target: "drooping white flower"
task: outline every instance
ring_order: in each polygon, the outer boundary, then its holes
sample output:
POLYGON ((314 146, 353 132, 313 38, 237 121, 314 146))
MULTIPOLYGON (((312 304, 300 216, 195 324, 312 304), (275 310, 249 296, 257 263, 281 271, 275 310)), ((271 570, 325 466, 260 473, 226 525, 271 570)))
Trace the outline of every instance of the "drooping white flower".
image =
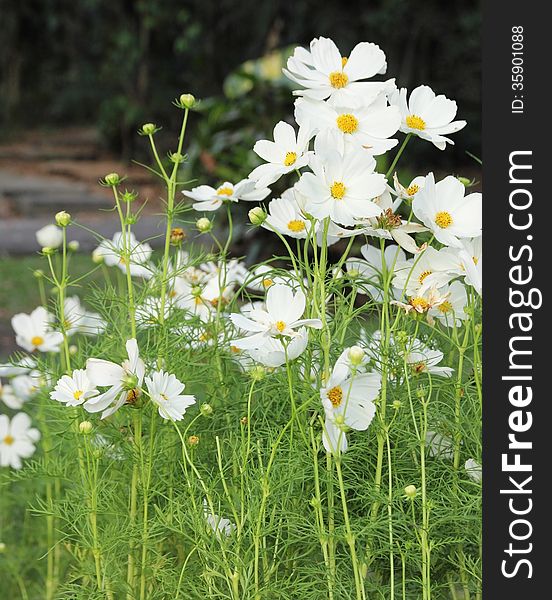
POLYGON ((460 269, 459 274, 465 275, 464 282, 473 287, 480 296, 482 292, 482 236, 472 239, 465 239, 461 240, 462 246, 458 253, 458 257, 460 269))
POLYGON ((203 503, 204 509, 204 516, 207 523, 219 539, 223 533, 226 536, 230 536, 236 529, 236 525, 226 518, 224 518, 212 512, 210 509, 206 499, 205 498, 203 503))
POLYGON ((290 340, 286 347, 281 340, 273 338, 268 338, 260 348, 250 349, 246 352, 254 361, 270 368, 276 368, 283 365, 288 361, 294 360, 302 354, 308 345, 308 331, 304 326, 297 331, 297 335, 290 340))
POLYGON ((114 413, 126 402, 135 400, 141 393, 141 388, 145 373, 144 363, 140 357, 137 343, 135 339, 130 339, 125 344, 128 356, 128 360, 123 361, 121 365, 103 359, 91 358, 86 361, 86 375, 93 386, 104 387, 109 387, 109 390, 91 398, 85 402, 84 407, 88 412, 94 413, 102 411, 102 419, 107 417, 114 413))
POLYGON ((23 403, 35 397, 41 386, 44 382, 42 379, 41 374, 37 371, 31 371, 29 373, 15 376, 11 381, 11 388, 16 397, 23 403))
POLYGON ((398 109, 394 106, 388 106, 385 96, 382 95, 367 106, 354 107, 348 106, 333 106, 328 103, 302 98, 295 101, 295 117, 300 126, 315 133, 317 137, 330 134, 334 136, 338 143, 337 150, 343 151, 344 147, 352 146, 357 149, 363 150, 365 154, 376 155, 383 154, 397 145, 398 140, 391 137, 398 131, 400 123, 400 115, 398 109))
MULTIPOLYGON (((142 328, 146 328, 154 326, 160 323, 161 309, 161 297, 147 296, 141 303, 136 306, 135 316, 137 325, 142 328)), ((166 301, 163 308, 164 319, 166 319, 170 316, 173 306, 171 302, 166 301)))
POLYGON ((5 467, 9 466, 15 469, 22 469, 22 458, 29 458, 35 453, 35 444, 40 440, 40 433, 38 429, 31 427, 31 422, 30 418, 26 413, 18 413, 10 420, 7 415, 0 414, 0 466, 5 467))
MULTIPOLYGON (((352 258, 347 260, 345 264, 350 277, 354 278, 359 293, 364 294, 369 294, 376 302, 383 302, 382 258, 380 249, 368 244, 361 246, 361 253, 363 258, 352 258)), ((389 290, 391 298, 397 298, 393 280, 396 265, 406 261, 406 256, 403 250, 398 246, 394 244, 389 244, 384 251, 384 259, 388 273, 394 273, 391 276, 392 285, 389 290)))
POLYGON ((465 470, 468 475, 474 482, 479 483, 482 481, 482 468, 480 464, 473 458, 468 458, 465 463, 465 470))
POLYGON ((231 344, 242 349, 257 349, 263 347, 267 339, 281 336, 289 339, 299 335, 296 329, 303 326, 317 328, 321 328, 322 324, 319 319, 302 319, 306 304, 306 297, 301 290, 294 291, 285 284, 275 284, 268 289, 266 300, 266 309, 257 309, 249 312, 249 318, 237 313, 230 314, 230 318, 234 325, 243 330, 252 334, 245 337, 233 340, 231 344))
POLYGON ((192 206, 195 211, 214 211, 221 207, 223 202, 254 201, 260 201, 270 194, 270 189, 266 188, 256 188, 256 182, 250 179, 243 179, 235 185, 229 182, 225 182, 217 188, 206 185, 196 187, 189 191, 183 191, 184 195, 195 201, 192 206))
POLYGON ((454 441, 449 437, 433 431, 428 430, 426 434, 426 444, 428 451, 428 455, 431 457, 443 459, 452 459, 454 456, 454 441))
POLYGON ((40 229, 35 233, 37 241, 41 248, 47 247, 50 248, 57 248, 62 245, 63 240, 63 236, 62 229, 53 224, 49 224, 40 229))
POLYGON ((425 85, 421 85, 413 90, 407 100, 407 88, 402 88, 391 96, 390 101, 399 107, 401 115, 401 131, 413 134, 432 143, 440 150, 444 150, 447 143, 452 144, 455 142, 444 136, 461 130, 466 124, 466 120, 453 121, 457 112, 457 105, 455 101, 447 99, 444 95, 436 95, 431 88, 425 85))
POLYGON ((98 395, 99 391, 97 390, 89 379, 85 370, 78 369, 73 371, 72 376, 66 375, 62 376, 57 383, 54 389, 50 394, 50 398, 69 406, 76 406, 81 405, 88 400, 98 395))
POLYGON ((255 181, 257 188, 265 188, 274 183, 283 175, 302 168, 308 164, 309 156, 307 151, 309 139, 308 131, 304 128, 300 128, 297 134, 292 126, 284 121, 276 123, 273 134, 274 141, 260 140, 256 142, 253 149, 266 163, 259 166, 250 173, 249 178, 255 181))
POLYGON ((159 414, 162 418, 173 421, 177 421, 182 419, 188 407, 196 403, 195 396, 188 394, 182 394, 185 388, 185 384, 179 381, 175 375, 166 373, 163 370, 154 372, 150 377, 145 377, 145 382, 152 402, 157 406, 159 414))
POLYGON ((387 66, 385 54, 375 43, 361 42, 355 46, 348 57, 343 56, 333 41, 328 38, 321 37, 311 40, 310 51, 298 46, 287 62, 287 69, 283 69, 284 74, 290 79, 305 88, 294 92, 294 94, 317 100, 328 99, 330 103, 339 102, 359 103, 368 102, 385 88, 386 83, 361 81, 386 72, 387 66))
POLYGON ((372 201, 385 190, 386 184, 384 176, 374 172, 375 162, 371 156, 353 149, 348 149, 342 154, 333 148, 327 147, 326 140, 316 147, 316 154, 311 161, 312 173, 303 173, 295 188, 308 199, 307 211, 319 220, 328 217, 334 222, 343 225, 355 225, 362 218, 375 217, 381 213, 381 208, 372 201))
POLYGON ((0 379, 0 400, 9 408, 13 410, 19 410, 23 405, 24 401, 16 395, 11 385, 7 384, 3 384, 0 379))
MULTIPOLYGON (((393 178, 394 190, 397 197, 403 200, 407 200, 412 201, 415 195, 424 187, 425 183, 425 176, 418 176, 413 179, 406 187, 400 183, 396 171, 393 178)), ((397 206, 393 208, 396 210, 397 206)))
POLYGON ((147 243, 139 242, 132 231, 125 234, 121 232, 116 232, 111 240, 103 240, 93 253, 93 257, 104 260, 106 266, 116 266, 125 273, 127 269, 127 260, 126 256, 128 251, 129 257, 128 261, 131 275, 141 277, 148 279, 152 277, 152 269, 148 264, 153 252, 151 246, 147 243))
POLYGON ((52 324, 55 318, 43 307, 37 307, 31 314, 19 313, 12 317, 11 323, 16 335, 16 343, 27 351, 31 352, 35 350, 42 352, 59 352, 60 345, 63 343, 63 336, 60 332, 52 331, 52 324))
POLYGON ((453 327, 454 325, 459 326, 468 318, 465 312, 468 301, 465 287, 463 283, 459 281, 453 281, 446 291, 448 292, 448 299, 444 302, 429 311, 429 315, 442 322, 444 326, 453 327))
POLYGON ((66 331, 68 336, 77 333, 81 333, 87 335, 97 335, 104 332, 106 327, 106 323, 98 313, 89 311, 81 304, 80 299, 76 296, 65 298, 64 307, 64 315, 66 323, 66 331))
POLYGON ((381 377, 379 373, 373 372, 358 372, 352 368, 349 356, 349 348, 346 348, 337 361, 325 385, 320 391, 320 395, 325 412, 326 418, 323 434, 323 443, 327 452, 337 453, 345 451, 345 427, 360 431, 367 430, 375 415, 376 409, 374 402, 379 393, 381 385, 381 377))
POLYGON ((447 246, 462 247, 460 239, 480 237, 482 227, 482 194, 477 192, 465 195, 466 187, 456 178, 451 175, 436 183, 432 172, 426 178, 424 187, 415 195, 413 203, 413 212, 418 219, 432 231, 438 241, 447 246))

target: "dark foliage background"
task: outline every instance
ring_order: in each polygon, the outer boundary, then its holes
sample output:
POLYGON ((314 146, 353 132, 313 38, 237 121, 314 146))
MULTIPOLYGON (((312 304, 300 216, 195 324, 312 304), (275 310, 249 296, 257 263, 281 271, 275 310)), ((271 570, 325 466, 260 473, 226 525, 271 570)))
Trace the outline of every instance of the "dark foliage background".
POLYGON ((251 141, 269 132, 277 119, 290 113, 289 86, 257 73, 242 74, 243 80, 256 80, 252 91, 229 94, 223 84, 230 74, 240 73, 240 65, 274 50, 307 43, 317 35, 331 36, 346 55, 358 41, 367 40, 378 43, 388 55, 388 74, 396 76, 399 86, 413 87, 422 82, 458 101, 460 118, 468 119, 469 127, 456 137, 457 144, 452 152, 437 153, 427 144, 419 145, 418 161, 422 162, 431 151, 431 161, 443 168, 473 164, 466 151, 480 155, 480 0, 426 0, 419 2, 404 0, 353 0, 346 2, 322 2, 318 0, 83 0, 0 0, 0 122, 7 133, 29 126, 55 127, 76 124, 98 125, 107 146, 128 158, 139 153, 135 131, 144 121, 153 121, 169 129, 179 115, 170 105, 170 100, 187 91, 207 100, 203 106, 213 109, 196 123, 195 140, 191 153, 192 165, 198 160, 214 178, 247 174, 251 141))

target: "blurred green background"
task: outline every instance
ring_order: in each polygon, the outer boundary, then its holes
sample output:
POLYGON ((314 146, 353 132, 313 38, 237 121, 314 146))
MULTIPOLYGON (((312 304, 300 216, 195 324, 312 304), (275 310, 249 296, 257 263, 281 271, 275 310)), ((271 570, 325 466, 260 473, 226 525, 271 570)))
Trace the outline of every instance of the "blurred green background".
POLYGON ((187 91, 204 100, 205 118, 195 122, 194 145, 190 148, 193 168, 198 163, 216 179, 245 175, 254 158, 249 151, 254 140, 269 133, 277 119, 291 114, 292 104, 289 85, 281 76, 281 66, 294 44, 305 44, 318 35, 331 36, 346 55, 359 40, 378 42, 388 56, 388 75, 396 78, 399 86, 413 87, 424 82, 459 102, 459 116, 470 124, 456 139, 456 148, 440 155, 426 144, 420 145, 417 155, 421 165, 431 155, 431 167, 470 164, 465 151, 480 155, 480 2, 476 0, 426 0, 422 2, 399 0, 324 2, 317 0, 78 0, 0 0, 0 119, 4 136, 14 136, 27 127, 49 128, 83 125, 98 127, 103 144, 126 159, 140 158, 143 147, 135 133, 140 124, 151 120, 169 129, 177 127, 178 113, 170 106, 170 100, 187 91))

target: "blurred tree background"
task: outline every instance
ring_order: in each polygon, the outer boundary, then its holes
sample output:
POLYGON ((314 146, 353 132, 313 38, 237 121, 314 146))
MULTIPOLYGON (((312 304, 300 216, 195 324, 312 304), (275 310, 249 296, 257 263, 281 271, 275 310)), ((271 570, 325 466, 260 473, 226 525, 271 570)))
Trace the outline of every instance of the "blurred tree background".
MULTIPOLYGON (((178 114, 169 101, 187 91, 203 99, 203 119, 194 119, 190 163, 196 177, 210 174, 213 180, 245 176, 256 162, 250 150, 254 140, 269 134, 276 121, 292 114, 291 86, 281 75, 281 68, 294 45, 307 44, 314 36, 331 36, 345 55, 358 41, 369 40, 381 45, 388 57, 388 75, 395 77, 399 86, 413 87, 422 82, 458 101, 460 117, 470 124, 455 140, 457 145, 450 151, 441 154, 428 144, 418 145, 417 159, 422 169, 426 156, 431 156, 431 167, 452 168, 474 165, 466 151, 480 156, 480 0, 426 0, 422 3, 405 0, 382 0, 338 2, 263 0, 0 0, 0 119, 4 135, 15 136, 25 128, 60 128, 76 124, 98 128, 105 147, 126 158, 143 158, 136 131, 141 123, 153 121, 168 131, 177 127, 178 114)), ((167 136, 167 146, 175 141, 167 136)))

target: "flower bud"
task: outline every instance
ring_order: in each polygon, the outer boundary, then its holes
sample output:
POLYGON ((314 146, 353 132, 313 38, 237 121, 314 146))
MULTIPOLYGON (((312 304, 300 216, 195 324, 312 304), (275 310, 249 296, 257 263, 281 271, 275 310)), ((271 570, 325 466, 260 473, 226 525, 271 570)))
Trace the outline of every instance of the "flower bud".
POLYGON ((465 187, 469 187, 474 184, 473 180, 471 180, 465 177, 459 176, 456 177, 465 187))
POLYGON ((179 164, 185 161, 185 156, 178 152, 174 152, 169 155, 169 159, 170 159, 172 163, 179 164))
POLYGON ((93 427, 92 423, 89 421, 82 421, 79 425, 79 429, 80 433, 84 434, 88 434, 92 431, 93 427))
POLYGON ((135 374, 128 373, 123 377, 121 382, 122 382, 124 388, 128 390, 132 390, 137 386, 138 382, 138 378, 135 374))
POLYGON ((134 202, 137 198, 138 194, 134 191, 125 190, 123 194, 121 194, 121 200, 125 203, 130 203, 134 202))
POLYGON ((404 488, 404 491, 406 498, 410 499, 414 499, 416 497, 417 493, 417 488, 413 485, 409 485, 404 488))
POLYGON ((80 243, 76 240, 73 240, 68 243, 68 249, 73 252, 77 252, 78 251, 80 247, 80 243))
POLYGON ((394 400, 392 404, 392 405, 395 410, 399 410, 402 406, 402 402, 398 400, 394 400))
POLYGON ((193 109, 196 104, 196 100, 195 98, 192 94, 188 93, 186 94, 182 94, 179 99, 179 103, 182 108, 189 109, 193 109))
POLYGON ((254 381, 261 381, 266 375, 266 370, 264 366, 260 365, 255 365, 249 372, 249 373, 251 377, 254 381))
POLYGON ((147 123, 143 125, 142 126, 140 132, 139 131, 140 134, 149 136, 155 134, 157 130, 157 128, 155 124, 151 123, 147 123))
POLYGON ((200 411, 203 416, 209 416, 213 413, 213 409, 211 405, 207 403, 203 403, 200 408, 200 411))
POLYGON ((345 422, 345 420, 344 415, 340 414, 335 416, 335 424, 339 427, 340 427, 344 426, 345 422))
POLYGON ((248 216, 250 221, 253 225, 258 226, 262 224, 266 220, 267 216, 266 212, 260 207, 255 207, 248 212, 248 216))
POLYGON ((71 356, 75 356, 76 355, 78 351, 78 347, 75 345, 70 345, 68 349, 71 356))
POLYGON ((191 446, 196 446, 199 444, 200 440, 199 436, 195 435, 191 435, 188 439, 188 444, 191 446))
POLYGON ((118 186, 121 181, 120 177, 117 173, 113 172, 108 174, 104 177, 105 186, 112 187, 118 186))
POLYGON ((181 227, 176 227, 171 230, 170 239, 170 243, 174 246, 176 246, 181 245, 186 236, 184 231, 181 227))
POLYGON ((59 211, 55 216, 55 220, 58 226, 62 227, 66 227, 70 224, 71 220, 71 215, 65 211, 59 211))
POLYGON ((52 256, 56 253, 56 249, 51 247, 43 247, 41 251, 44 256, 52 256))
POLYGON ((212 230, 213 225, 211 221, 207 218, 206 217, 202 217, 196 221, 196 227, 200 233, 206 233, 212 230))
POLYGON ((37 279, 42 279, 40 278, 44 277, 44 272, 40 269, 38 269, 33 272, 33 276, 37 279))
POLYGON ((365 354, 364 350, 360 347, 355 345, 350 348, 348 352, 348 357, 350 361, 353 366, 358 366, 362 364, 365 354))
POLYGON ((4 542, 0 542, 0 554, 1 554, 5 553, 7 547, 5 543, 4 542))
POLYGON ((102 252, 98 249, 97 249, 92 252, 92 253, 91 257, 94 264, 102 264, 104 261, 104 256, 102 252))
POLYGON ((248 424, 248 417, 246 416, 244 416, 240 418, 240 424, 244 426, 248 424))

